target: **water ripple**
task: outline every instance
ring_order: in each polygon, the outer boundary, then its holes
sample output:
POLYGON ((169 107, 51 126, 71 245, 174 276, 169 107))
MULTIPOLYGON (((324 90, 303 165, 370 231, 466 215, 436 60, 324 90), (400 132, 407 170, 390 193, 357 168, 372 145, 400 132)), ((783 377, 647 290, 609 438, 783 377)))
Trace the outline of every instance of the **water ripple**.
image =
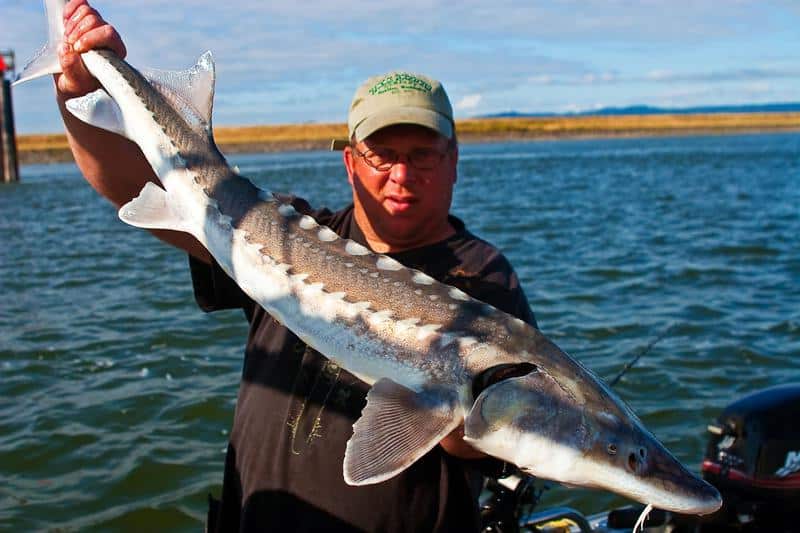
MULTIPOLYGON (((453 211, 477 234, 497 244, 513 262, 544 333, 602 377, 610 378, 665 331, 669 332, 620 381, 616 390, 678 457, 696 469, 705 447, 705 426, 731 400, 758 388, 800 380, 800 255, 796 244, 800 229, 800 136, 787 134, 712 138, 666 138, 463 145, 453 211)), ((205 515, 206 493, 219 491, 227 433, 232 419, 247 331, 240 311, 203 315, 193 302, 185 256, 118 221, 113 208, 84 184, 72 165, 23 167, 23 183, 0 189, 0 229, 4 234, 0 255, 0 371, 0 523, 14 530, 198 530, 205 515)), ((350 200, 338 153, 240 154, 230 159, 269 190, 296 192, 318 205, 340 206, 350 200)), ((625 502, 607 493, 554 489, 545 496, 545 504, 572 505, 590 513, 625 502)))

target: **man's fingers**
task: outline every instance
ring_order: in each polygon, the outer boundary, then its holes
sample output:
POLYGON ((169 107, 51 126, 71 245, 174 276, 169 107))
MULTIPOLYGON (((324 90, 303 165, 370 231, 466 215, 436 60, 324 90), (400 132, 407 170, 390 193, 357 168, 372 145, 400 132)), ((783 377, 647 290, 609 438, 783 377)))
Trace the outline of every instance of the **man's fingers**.
POLYGON ((66 41, 75 43, 83 34, 106 23, 96 12, 92 11, 87 13, 79 19, 71 29, 67 36, 66 41))
POLYGON ((113 33, 112 39, 109 42, 109 48, 117 54, 119 58, 123 59, 126 57, 127 53, 126 47, 121 37, 113 26, 108 26, 113 33))
POLYGON ((85 69, 80 58, 79 54, 75 53, 72 48, 68 43, 64 42, 59 47, 58 51, 60 66, 61 64, 62 73, 69 77, 73 77, 77 74, 76 69, 85 69))
POLYGON ((81 33, 86 31, 89 27, 87 24, 88 20, 101 20, 97 11, 85 3, 77 7, 72 16, 65 20, 64 27, 64 37, 68 42, 73 43, 79 38, 81 33))
POLYGON ((85 67, 79 55, 73 51, 68 43, 62 43, 59 49, 59 59, 62 70, 62 73, 56 77, 58 91, 68 97, 81 96, 99 87, 98 83, 88 71, 85 67))
POLYGON ((114 51, 119 57, 124 58, 126 54, 126 49, 118 32, 101 17, 99 13, 83 0, 78 0, 70 17, 66 20, 65 27, 64 40, 71 45, 76 52, 81 53, 94 49, 105 48, 114 51))
POLYGON ((62 69, 62 74, 56 77, 57 89, 68 97, 81 96, 99 87, 98 83, 86 68, 81 59, 80 54, 96 49, 110 49, 120 57, 124 58, 126 54, 126 48, 120 36, 113 26, 109 25, 93 7, 85 0, 71 0, 64 6, 64 42, 59 49, 59 59, 62 69))
POLYGON ((81 70, 76 70, 73 76, 69 76, 62 73, 57 79, 57 90, 67 98, 82 96, 98 88, 99 84, 85 69, 81 70))
POLYGON ((59 50, 59 58, 62 71, 62 77, 72 80, 77 81, 85 80, 87 76, 90 76, 83 63, 79 55, 73 51, 68 43, 62 43, 62 44, 59 50))
POLYGON ((97 28, 107 24, 96 10, 85 4, 76 9, 74 16, 70 19, 65 27, 64 36, 64 40, 69 43, 75 45, 83 38, 85 34, 97 28))
POLYGON ((87 0, 71 0, 66 3, 63 9, 63 16, 66 21, 72 17, 77 8, 83 5, 88 5, 87 0))
POLYGON ((112 49, 119 57, 124 58, 126 54, 126 49, 119 35, 113 27, 107 24, 104 24, 98 27, 95 27, 84 33, 80 37, 73 45, 74 50, 79 53, 94 49, 103 48, 112 49))

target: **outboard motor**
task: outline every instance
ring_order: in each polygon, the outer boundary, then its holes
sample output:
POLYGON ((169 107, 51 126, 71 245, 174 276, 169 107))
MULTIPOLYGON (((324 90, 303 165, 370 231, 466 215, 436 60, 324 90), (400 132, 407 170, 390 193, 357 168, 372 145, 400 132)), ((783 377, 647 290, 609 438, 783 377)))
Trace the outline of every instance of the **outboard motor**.
POLYGON ((799 531, 798 514, 800 507, 800 384, 789 384, 765 389, 748 395, 729 405, 708 429, 711 434, 702 465, 703 478, 715 486, 722 495, 724 503, 720 511, 702 520, 697 526, 702 532, 719 531, 799 531))

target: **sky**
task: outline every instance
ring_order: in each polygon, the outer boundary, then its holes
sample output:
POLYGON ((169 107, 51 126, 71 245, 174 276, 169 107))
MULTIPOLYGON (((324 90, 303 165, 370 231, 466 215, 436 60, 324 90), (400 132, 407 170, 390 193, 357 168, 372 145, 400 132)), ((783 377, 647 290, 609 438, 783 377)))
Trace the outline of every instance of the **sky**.
MULTIPOLYGON (((118 29, 128 47, 128 61, 135 66, 179 70, 191 67, 202 52, 211 50, 216 61, 217 81, 214 109, 214 125, 343 122, 355 88, 367 77, 398 69, 426 74, 442 81, 453 103, 456 120, 500 112, 568 112, 635 105, 683 107, 800 101, 800 0, 583 0, 579 1, 493 0, 461 0, 454 2, 424 0, 340 1, 197 0, 189 2, 156 0, 96 0, 93 5, 118 29)), ((15 49, 19 69, 44 42, 46 31, 42 3, 35 0, 0 0, 0 49, 15 49)), ((13 88, 17 133, 59 132, 62 128, 53 97, 52 81, 42 79, 13 88)))

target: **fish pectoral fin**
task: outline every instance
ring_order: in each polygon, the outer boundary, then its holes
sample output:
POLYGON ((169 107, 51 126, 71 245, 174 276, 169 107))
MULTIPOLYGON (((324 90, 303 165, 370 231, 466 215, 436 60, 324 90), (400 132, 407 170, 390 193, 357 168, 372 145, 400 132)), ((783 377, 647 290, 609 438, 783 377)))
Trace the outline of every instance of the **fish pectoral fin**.
POLYGON ((70 113, 80 120, 93 126, 122 135, 123 137, 130 138, 127 133, 122 111, 118 105, 103 88, 96 90, 81 97, 69 99, 66 103, 66 107, 70 113))
POLYGON ((387 378, 382 378, 376 382, 367 394, 367 405, 353 427, 355 432, 347 444, 344 460, 344 480, 351 485, 364 485, 378 483, 390 478, 403 471, 438 444, 441 440, 457 427, 461 420, 454 414, 459 401, 455 391, 440 389, 430 389, 418 393, 387 378))
POLYGON ((193 68, 181 71, 171 71, 151 69, 140 69, 140 72, 148 81, 170 104, 187 122, 194 130, 211 137, 211 127, 213 100, 215 88, 215 68, 212 53, 208 51, 200 56, 193 68))
POLYGON ((133 226, 148 229, 169 229, 185 231, 181 220, 170 210, 166 191, 152 182, 147 182, 137 197, 122 206, 118 213, 119 219, 133 226))

